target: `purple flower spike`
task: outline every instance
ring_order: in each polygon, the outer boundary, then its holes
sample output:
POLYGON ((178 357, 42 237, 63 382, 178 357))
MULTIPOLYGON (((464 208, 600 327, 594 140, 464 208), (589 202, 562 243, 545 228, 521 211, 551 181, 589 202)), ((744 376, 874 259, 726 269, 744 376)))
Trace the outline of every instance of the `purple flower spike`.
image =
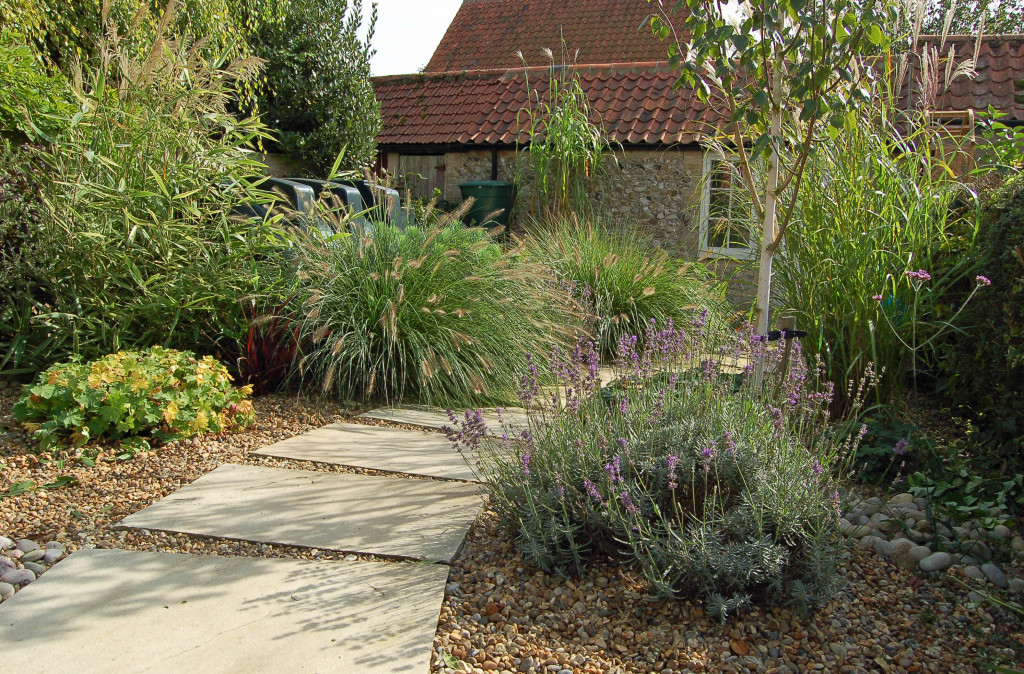
POLYGON ((905 439, 900 439, 893 448, 893 453, 900 456, 905 455, 910 443, 905 439))
POLYGON ((815 476, 819 476, 823 473, 824 469, 820 462, 816 457, 812 464, 812 471, 815 476))
POLYGON ((588 479, 584 479, 583 483, 585 489, 590 497, 599 503, 603 503, 603 499, 596 485, 588 479))

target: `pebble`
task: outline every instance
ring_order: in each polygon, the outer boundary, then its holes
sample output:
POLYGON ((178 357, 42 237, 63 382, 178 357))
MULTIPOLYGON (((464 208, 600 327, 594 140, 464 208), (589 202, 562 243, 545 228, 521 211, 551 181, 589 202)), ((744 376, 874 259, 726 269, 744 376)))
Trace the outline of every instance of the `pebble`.
POLYGON ((67 551, 64 545, 58 541, 50 541, 45 544, 45 548, 48 550, 57 550, 60 554, 64 554, 67 551))
POLYGON ((1020 594, 1024 592, 1024 579, 1018 578, 1014 578, 1009 580, 1009 591, 1020 594))
POLYGON ((1017 535, 1012 539, 1011 543, 1011 547, 1013 551, 1020 552, 1024 552, 1024 537, 1017 535))
POLYGON ((53 548, 45 550, 46 551, 41 559, 42 563, 46 565, 52 565, 61 558, 64 554, 62 550, 53 548))
POLYGON ((914 498, 912 494, 908 493, 902 493, 896 495, 889 499, 888 504, 889 506, 902 505, 907 504, 914 503, 914 498))
POLYGON ((38 548, 26 553, 20 560, 23 564, 29 562, 37 562, 45 556, 46 552, 45 550, 38 548))
POLYGON ((919 565, 922 571, 927 572, 932 572, 943 571, 950 567, 953 563, 952 557, 947 552, 936 552, 920 560, 919 565))
POLYGON ((14 586, 8 583, 4 582, 0 582, 0 600, 6 600, 13 596, 15 592, 14 586))
POLYGON ((932 551, 926 546, 918 546, 911 547, 907 554, 911 558, 916 562, 919 562, 932 554, 932 551))
POLYGON ((28 553, 39 549, 39 545, 33 541, 26 539, 21 539, 16 542, 16 548, 24 553, 28 553))
POLYGON ((975 580, 986 580, 986 577, 979 567, 975 566, 967 565, 963 571, 965 576, 970 579, 975 580))
POLYGON ((1009 586, 1008 580, 1004 573, 998 566, 989 563, 982 566, 981 570, 991 583, 1001 589, 1007 589, 1009 586))
POLYGON ((13 571, 9 571, 1 576, 0 577, 0 582, 8 583, 14 586, 19 586, 26 585, 34 581, 36 578, 35 574, 30 570, 24 569, 18 569, 13 571))
POLYGON ((46 567, 40 564, 33 562, 24 562, 24 568, 28 570, 33 572, 37 578, 46 572, 46 567))
POLYGON ((0 556, 0 575, 9 571, 13 570, 17 568, 17 564, 12 560, 5 556, 0 556))
POLYGON ((0 535, 0 550, 8 550, 14 547, 14 541, 9 538, 0 535))

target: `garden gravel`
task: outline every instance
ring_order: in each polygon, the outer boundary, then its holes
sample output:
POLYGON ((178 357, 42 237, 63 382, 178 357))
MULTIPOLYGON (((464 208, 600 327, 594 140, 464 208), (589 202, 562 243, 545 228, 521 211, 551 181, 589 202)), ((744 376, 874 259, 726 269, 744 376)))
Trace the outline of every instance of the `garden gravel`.
MULTIPOLYGON (((1024 665, 1024 637, 1019 622, 999 606, 968 601, 969 588, 992 591, 984 580, 969 580, 961 567, 945 575, 925 577, 857 547, 843 553, 842 573, 847 586, 830 604, 806 619, 785 608, 753 608, 723 625, 708 616, 698 602, 657 600, 646 596, 642 582, 622 566, 598 563, 580 578, 569 580, 533 570, 499 529, 493 515, 485 513, 454 564, 436 638, 432 672, 441 673, 460 671, 513 673, 570 672, 602 673, 695 672, 974 672, 979 659, 1024 665)), ((1024 575, 1019 555, 1012 565, 1015 575, 1024 575)))
MULTIPOLYGON (((478 521, 452 566, 434 645, 432 673, 459 671, 517 673, 764 672, 971 672, 979 660, 1024 666, 1024 638, 1019 621, 1004 609, 985 601, 986 594, 1021 601, 1024 573, 1020 542, 999 548, 1000 566, 1009 582, 1009 593, 995 588, 985 575, 958 564, 943 573, 923 575, 881 555, 877 538, 870 549, 852 546, 841 563, 847 586, 832 603, 807 619, 784 608, 751 608, 724 625, 709 617, 697 602, 649 599, 640 580, 619 564, 597 563, 580 578, 568 580, 533 570, 488 513, 478 521)), ((250 456, 249 452, 363 411, 286 396, 256 398, 257 425, 243 432, 174 443, 144 453, 127 462, 98 461, 96 467, 41 461, 31 450, 31 442, 7 414, 19 390, 0 387, 0 494, 16 482, 50 483, 63 474, 79 479, 78 486, 33 491, 0 500, 0 534, 15 542, 24 539, 48 550, 46 543, 59 544, 69 552, 84 547, 180 552, 214 555, 310 559, 389 560, 290 546, 266 545, 175 533, 113 530, 113 524, 226 463, 370 474, 376 471, 250 456)), ((13 586, 0 584, 0 600, 14 591, 13 586)))

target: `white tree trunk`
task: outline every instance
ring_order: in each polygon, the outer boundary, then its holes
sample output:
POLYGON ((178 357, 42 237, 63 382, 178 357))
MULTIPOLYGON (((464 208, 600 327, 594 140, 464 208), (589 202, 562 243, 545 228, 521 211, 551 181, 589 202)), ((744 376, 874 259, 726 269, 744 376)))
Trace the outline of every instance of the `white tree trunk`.
POLYGON ((775 93, 771 118, 772 147, 769 171, 765 195, 756 304, 756 329, 759 334, 766 335, 769 328, 773 255, 771 247, 775 239, 777 227, 777 212, 780 163, 778 140, 781 136, 782 110, 778 103, 781 92, 781 71, 777 70, 773 76, 773 89, 775 93))

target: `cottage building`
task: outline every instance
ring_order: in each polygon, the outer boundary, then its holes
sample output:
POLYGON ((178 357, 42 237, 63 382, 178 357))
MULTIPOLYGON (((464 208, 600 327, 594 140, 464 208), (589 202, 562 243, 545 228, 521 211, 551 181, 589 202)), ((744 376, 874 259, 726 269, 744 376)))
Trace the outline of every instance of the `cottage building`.
MULTIPOLYGON (((716 176, 717 160, 706 153, 700 140, 722 120, 720 114, 701 103, 691 91, 674 88, 676 78, 666 62, 667 46, 652 35, 646 20, 652 9, 647 0, 465 0, 423 73, 374 78, 374 89, 382 106, 383 128, 379 138, 380 164, 395 176, 419 176, 410 186, 418 194, 429 197, 437 188, 447 200, 459 201, 461 182, 485 179, 514 180, 518 151, 525 139, 522 110, 527 107, 529 91, 545 92, 549 59, 544 50, 553 50, 556 60, 564 44, 582 85, 608 136, 621 147, 608 187, 598 195, 604 214, 617 222, 628 222, 647 229, 657 243, 689 259, 746 258, 752 254, 741 236, 708 226, 710 207, 731 209, 727 177, 716 176)), ((1024 121, 1024 104, 1016 94, 1024 75, 1024 36, 1000 36, 983 39, 975 78, 960 77, 946 87, 936 102, 943 125, 971 125, 970 109, 985 110, 990 105, 1011 115, 1012 121, 1024 121)), ((958 60, 974 53, 974 39, 955 37, 942 42, 927 37, 922 44, 938 46, 943 57, 954 51, 958 60)), ((905 105, 917 105, 928 92, 915 89, 904 97, 905 105)))

